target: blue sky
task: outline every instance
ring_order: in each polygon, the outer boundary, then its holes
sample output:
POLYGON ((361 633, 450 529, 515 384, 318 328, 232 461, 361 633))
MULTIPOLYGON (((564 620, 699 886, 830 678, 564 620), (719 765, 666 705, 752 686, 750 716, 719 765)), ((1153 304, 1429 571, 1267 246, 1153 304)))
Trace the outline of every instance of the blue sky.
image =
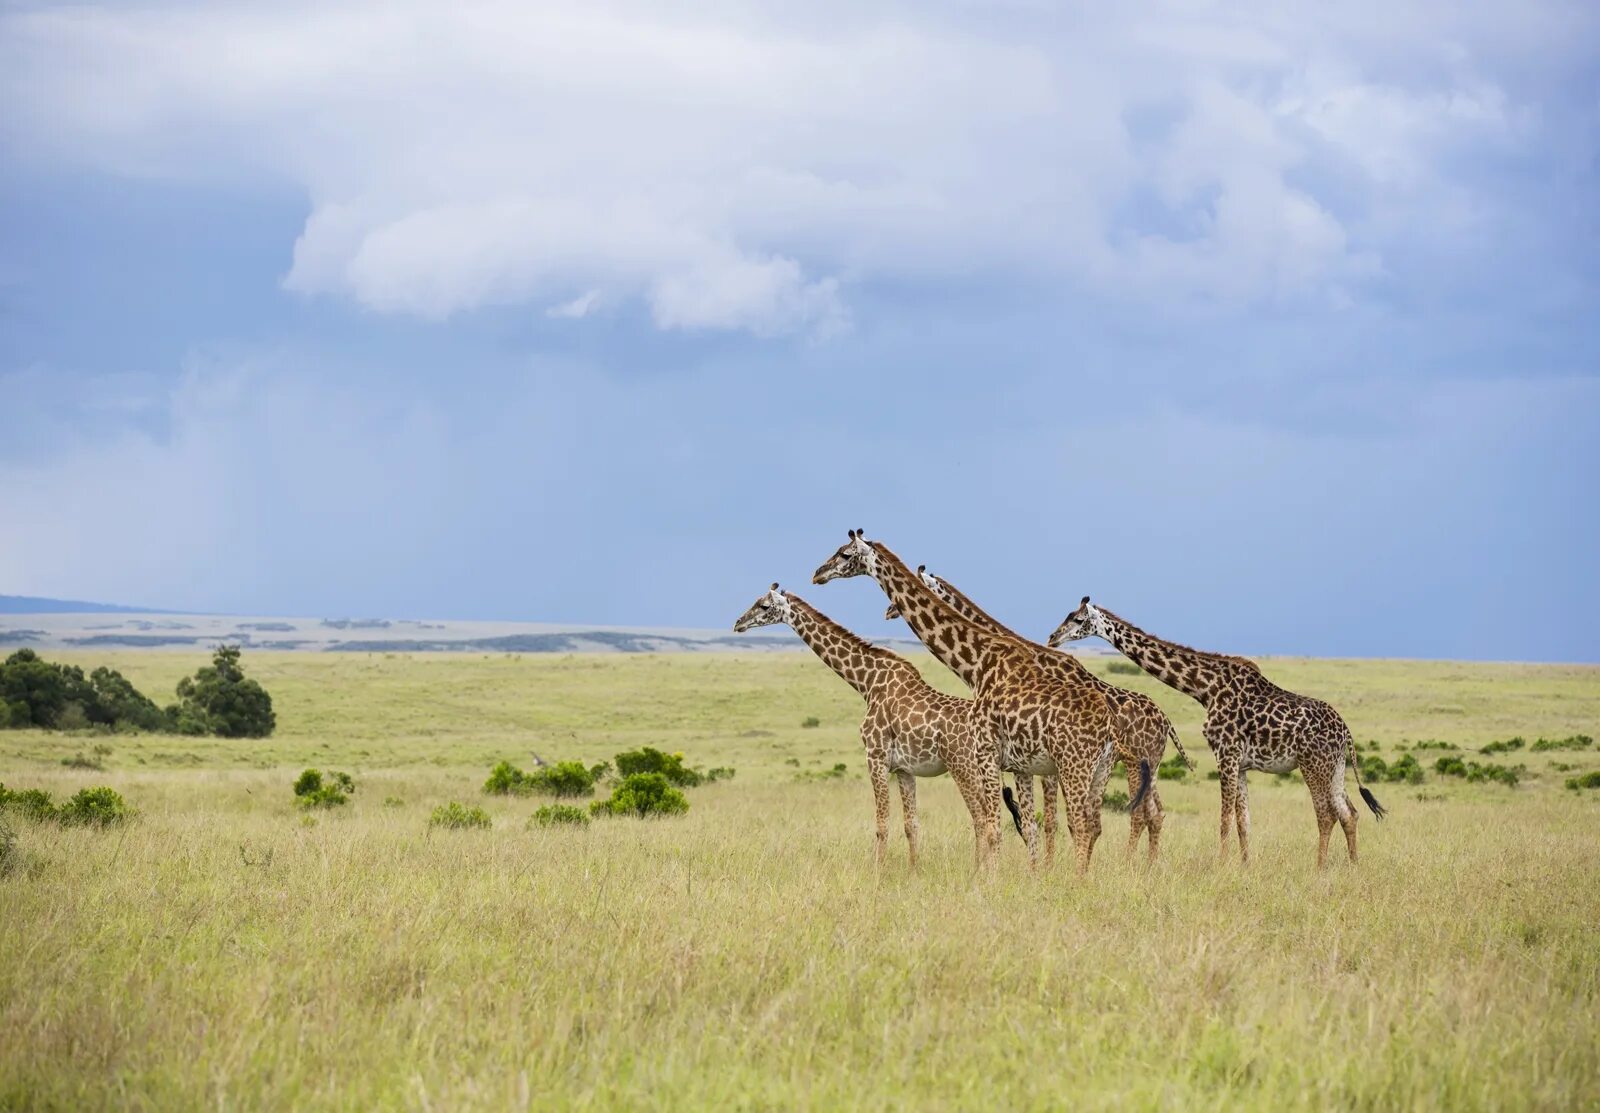
POLYGON ((723 627, 775 578, 869 635, 894 633, 870 584, 808 585, 809 573, 856 526, 950 579, 1020 629, 1042 637, 1084 592, 1159 634, 1206 647, 1247 652, 1600 661, 1600 506, 1600 17, 1591 4, 1265 4, 1066 14, 1046 6, 719 5, 715 17, 652 4, 129 5, 103 9, 13 4, 0 26, 0 591, 240 613, 485 618, 723 627))

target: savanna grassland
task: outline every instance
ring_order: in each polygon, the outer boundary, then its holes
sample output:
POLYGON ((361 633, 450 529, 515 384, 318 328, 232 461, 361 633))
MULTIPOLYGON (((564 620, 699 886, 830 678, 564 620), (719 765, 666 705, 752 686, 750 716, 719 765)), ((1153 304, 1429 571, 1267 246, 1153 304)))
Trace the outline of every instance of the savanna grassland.
MULTIPOLYGON (((1173 716, 1200 773, 1160 785, 1168 812, 1162 859, 1152 870, 1123 860, 1126 817, 1110 811, 1089 879, 1076 881, 1067 861, 1034 875, 1009 827, 997 876, 974 881, 970 826, 948 779, 920 783, 925 863, 911 873, 896 816, 889 865, 875 870, 857 697, 809 654, 517 657, 250 654, 245 664, 273 693, 280 727, 268 740, 0 731, 0 782, 58 793, 108 783, 139 812, 131 823, 102 830, 5 818, 18 834, 11 870, 0 878, 0 1109, 739 1108, 1595 1108, 1600 1097, 1600 792, 1564 789, 1565 778, 1600 767, 1600 749, 1476 753, 1496 739, 1600 735, 1600 668, 1287 659, 1263 662, 1273 679, 1338 705, 1358 739, 1390 762, 1412 752, 1428 771, 1423 783, 1372 786, 1393 814, 1381 826, 1363 811, 1360 866, 1314 871, 1315 823, 1299 778, 1252 777, 1253 863, 1216 862, 1217 794, 1194 703, 1138 675, 1111 678, 1154 695, 1173 716), (597 820, 585 830, 527 826, 541 799, 482 795, 487 769, 502 758, 598 761, 640 744, 684 752, 692 764, 736 766, 737 778, 687 790, 692 809, 682 818, 597 820), (349 806, 303 813, 289 786, 306 765, 351 771, 359 786, 349 806), (1523 768, 1517 787, 1437 776, 1433 761, 1445 754, 1523 768), (450 799, 486 807, 490 830, 430 830, 430 810, 450 799), (63 767, 60 761, 103 744, 105 771, 63 767), (1461 750, 1410 750, 1426 738, 1461 750)), ((125 652, 52 658, 115 667, 158 700, 204 659, 197 653, 125 652)))

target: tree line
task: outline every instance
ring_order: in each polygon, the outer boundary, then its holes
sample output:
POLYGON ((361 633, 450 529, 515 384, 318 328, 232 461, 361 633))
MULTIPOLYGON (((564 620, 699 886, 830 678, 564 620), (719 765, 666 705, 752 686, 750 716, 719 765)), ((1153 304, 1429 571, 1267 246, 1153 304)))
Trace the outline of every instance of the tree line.
POLYGON ((102 728, 118 731, 143 731, 231 737, 266 737, 276 727, 270 694, 256 681, 245 676, 238 646, 219 646, 210 664, 178 682, 175 701, 161 708, 116 670, 100 666, 86 676, 80 667, 46 661, 29 648, 17 650, 0 665, 0 729, 42 728, 64 730, 102 728))

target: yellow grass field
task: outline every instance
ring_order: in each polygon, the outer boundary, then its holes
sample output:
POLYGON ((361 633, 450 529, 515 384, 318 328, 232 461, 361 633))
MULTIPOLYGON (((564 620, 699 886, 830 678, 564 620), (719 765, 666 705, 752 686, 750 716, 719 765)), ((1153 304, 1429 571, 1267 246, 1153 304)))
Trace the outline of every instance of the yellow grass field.
MULTIPOLYGON (((17 836, 12 869, 0 879, 0 1109, 1123 1109, 1579 1109, 1600 1107, 1600 792, 1566 790, 1565 778, 1600 767, 1600 749, 1479 755, 1491 740, 1600 734, 1600 668, 1373 661, 1264 660, 1269 677, 1334 703, 1386 760, 1412 751, 1429 771, 1423 783, 1373 785, 1392 815, 1380 825, 1362 811, 1360 866, 1314 871, 1315 823, 1299 778, 1252 777, 1253 863, 1216 862, 1217 794, 1195 704, 1139 675, 1110 678, 1154 695, 1173 716, 1200 773, 1159 785, 1168 810, 1163 858, 1153 869, 1123 859, 1126 817, 1110 810, 1089 879, 1074 879, 1068 860, 1035 875, 1010 826, 996 877, 974 879, 970 826, 948 779, 921 782, 925 864, 910 872, 896 816, 889 865, 875 870, 857 697, 808 653, 795 654, 528 656, 246 654, 245 667, 274 694, 280 729, 267 741, 0 731, 0 783, 66 794, 91 784, 113 785, 140 814, 121 829, 66 828, 5 816, 17 836), (645 743, 738 770, 736 779, 691 789, 686 817, 597 820, 585 830, 527 827, 540 798, 484 797, 479 786, 496 760, 600 759, 645 743), (307 765, 353 772, 360 786, 350 806, 306 815, 293 804, 291 780, 307 765), (1436 750, 1401 751, 1423 738, 1457 745, 1463 758, 1525 768, 1515 789, 1435 775, 1436 750), (429 830, 430 809, 451 799, 488 808, 491 830, 429 830), (60 764, 98 743, 111 746, 103 773, 60 764)), ((195 653, 46 654, 119 669, 160 703, 203 659, 195 653)), ((924 660, 935 684, 960 689, 924 660)))

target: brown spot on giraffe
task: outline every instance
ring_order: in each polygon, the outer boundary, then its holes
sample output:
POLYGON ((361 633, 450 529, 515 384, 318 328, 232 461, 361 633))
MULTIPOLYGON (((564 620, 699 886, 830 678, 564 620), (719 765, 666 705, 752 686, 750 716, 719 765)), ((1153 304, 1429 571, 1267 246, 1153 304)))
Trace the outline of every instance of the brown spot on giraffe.
POLYGON ((1319 828, 1318 868, 1325 866, 1331 827, 1337 821, 1344 831, 1350 861, 1357 861, 1357 812, 1344 787, 1346 760, 1354 771, 1359 791, 1377 819, 1387 814, 1372 793, 1361 784, 1350 731, 1340 715, 1327 703, 1280 688, 1268 680, 1255 663, 1243 658, 1203 652, 1156 638, 1085 598, 1051 635, 1050 646, 1095 635, 1105 639, 1152 676, 1194 698, 1208 710, 1203 732, 1217 759, 1221 784, 1220 853, 1225 857, 1231 828, 1236 822, 1242 861, 1249 858, 1249 817, 1246 775, 1251 769, 1282 773, 1299 767, 1311 796, 1319 828))
POLYGON ((920 827, 917 814, 915 778, 950 773, 971 815, 974 828, 976 864, 981 868, 991 867, 1000 843, 997 818, 1002 799, 998 749, 988 734, 974 722, 974 702, 942 693, 927 684, 913 665, 890 650, 869 643, 775 583, 733 624, 736 632, 779 623, 789 624, 817 656, 863 696, 868 706, 861 727, 876 810, 876 860, 881 867, 885 856, 889 807, 888 774, 893 773, 898 781, 911 865, 916 866, 920 850, 920 827))
POLYGON ((864 575, 873 576, 923 643, 973 690, 976 719, 987 727, 999 748, 1001 767, 1027 776, 1017 781, 1030 860, 1037 863, 1037 829, 1032 807, 1031 776, 1057 775, 1081 875, 1087 871, 1101 829, 1100 802, 1112 757, 1112 707, 1103 692, 1089 686, 1069 683, 1040 666, 1038 648, 972 624, 956 612, 881 542, 868 542, 860 531, 851 531, 849 540, 815 571, 813 583, 864 575))

